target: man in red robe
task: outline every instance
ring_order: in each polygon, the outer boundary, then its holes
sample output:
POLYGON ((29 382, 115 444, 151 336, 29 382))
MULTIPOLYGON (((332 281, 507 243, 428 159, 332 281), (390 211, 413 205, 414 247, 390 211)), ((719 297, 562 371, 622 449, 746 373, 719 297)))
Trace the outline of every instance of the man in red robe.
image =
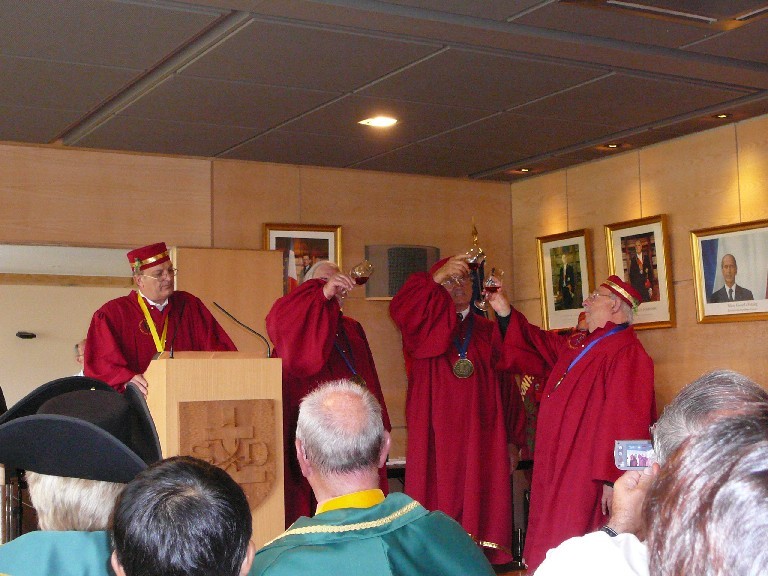
MULTIPOLYGON (((266 319, 267 332, 274 345, 274 356, 282 359, 283 375, 284 486, 286 528, 300 517, 314 515, 316 503, 311 487, 303 475, 295 455, 295 433, 301 399, 322 383, 333 380, 350 379, 366 387, 377 399, 381 405, 385 428, 390 431, 391 427, 374 361, 364 330, 360 324, 342 313, 341 304, 346 293, 357 286, 351 277, 340 272, 337 265, 328 261, 321 261, 314 264, 305 275, 304 282, 295 289, 275 302, 266 319)), ((386 467, 380 468, 380 488, 387 494, 386 467)))
POLYGON ((137 290, 128 295, 109 301, 94 313, 87 335, 84 374, 107 383, 119 392, 123 392, 127 383, 133 381, 146 397, 148 384, 143 375, 154 355, 167 349, 174 351, 236 351, 235 345, 200 299, 186 292, 174 290, 175 271, 165 243, 158 243, 127 252, 137 290))
POLYGON ((524 369, 518 362, 530 360, 529 353, 537 353, 545 364, 552 364, 552 369, 545 385, 538 415, 530 510, 524 554, 529 569, 535 569, 543 560, 547 551, 569 538, 593 531, 606 522, 612 498, 612 483, 621 475, 613 460, 614 440, 649 438, 649 427, 656 419, 653 363, 632 329, 633 312, 642 300, 633 287, 616 276, 611 276, 584 302, 588 336, 580 341, 569 336, 546 331, 530 324, 518 310, 499 304, 499 316, 509 316, 509 325, 506 333, 503 365, 510 370, 524 369))
POLYGON ((430 510, 440 510, 457 520, 485 551, 492 563, 501 564, 513 560, 510 552, 512 527, 510 484, 510 453, 517 454, 517 447, 508 447, 502 377, 496 368, 501 353, 502 337, 495 323, 471 312, 472 286, 465 254, 439 261, 429 272, 412 274, 391 302, 390 314, 401 331, 408 375, 406 414, 408 434, 405 492, 430 510))

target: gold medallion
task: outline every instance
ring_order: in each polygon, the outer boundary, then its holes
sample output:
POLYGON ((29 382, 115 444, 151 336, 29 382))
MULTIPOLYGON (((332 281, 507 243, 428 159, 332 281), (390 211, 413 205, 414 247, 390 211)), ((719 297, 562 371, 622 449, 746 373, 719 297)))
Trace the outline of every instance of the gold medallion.
POLYGON ((474 373, 474 367, 472 363, 469 359, 465 358, 459 358, 453 366, 453 372, 456 377, 461 378, 467 378, 474 373))
POLYGON ((353 374, 349 379, 356 384, 357 384, 363 387, 367 387, 366 382, 363 377, 358 374, 353 374))

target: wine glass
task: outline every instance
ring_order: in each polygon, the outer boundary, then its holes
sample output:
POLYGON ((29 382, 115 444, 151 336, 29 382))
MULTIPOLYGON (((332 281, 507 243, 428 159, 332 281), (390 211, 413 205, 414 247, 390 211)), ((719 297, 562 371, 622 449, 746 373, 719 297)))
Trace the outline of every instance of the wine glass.
MULTIPOLYGON (((373 264, 369 260, 364 260, 352 268, 349 273, 349 275, 357 285, 364 285, 368 280, 374 270, 373 264)), ((342 301, 348 294, 347 290, 343 290, 341 294, 342 301)))
POLYGON ((483 249, 475 243, 466 253, 466 260, 469 267, 471 271, 477 270, 482 263, 485 259, 485 255, 483 249))
POLYGON ((496 293, 501 287, 501 280, 504 274, 503 270, 492 268, 490 275, 486 279, 483 284, 484 288, 482 298, 474 303, 475 307, 482 311, 486 311, 488 307, 487 296, 488 293, 496 293))
POLYGON ((369 260, 364 260, 352 268, 349 274, 358 285, 364 285, 368 280, 374 270, 373 264, 369 260))

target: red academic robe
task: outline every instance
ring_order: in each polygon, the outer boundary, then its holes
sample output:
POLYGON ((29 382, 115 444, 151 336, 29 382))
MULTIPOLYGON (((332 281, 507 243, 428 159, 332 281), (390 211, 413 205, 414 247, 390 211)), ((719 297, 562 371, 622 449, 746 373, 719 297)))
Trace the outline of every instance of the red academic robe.
MULTIPOLYGON (((109 301, 94 313, 88 332, 85 353, 84 375, 107 383, 119 392, 123 392, 127 382, 137 374, 143 374, 157 351, 151 332, 147 326, 143 312, 138 302, 137 292, 133 291, 128 295, 109 301)), ((173 346, 174 351, 236 351, 235 345, 200 299, 187 292, 176 291, 169 298, 169 303, 161 312, 145 300, 159 337, 162 336, 164 322, 168 317, 168 328, 166 338, 166 350, 173 346)))
POLYGON ((405 492, 431 510, 440 510, 457 520, 476 541, 485 544, 490 561, 496 564, 510 562, 512 523, 507 435, 500 379, 496 366, 501 350, 501 335, 495 323, 476 315, 466 357, 474 364, 474 374, 464 379, 454 376, 452 368, 459 355, 452 339, 457 335, 464 336, 470 324, 469 315, 459 328, 454 304, 448 292, 427 273, 412 274, 391 302, 390 314, 401 331, 408 374, 406 413, 408 435, 405 492), (507 550, 495 549, 497 545, 507 550))
POLYGON ((513 370, 521 369, 518 350, 537 351, 545 362, 553 364, 539 408, 535 445, 536 449, 531 490, 531 501, 524 555, 529 568, 533 570, 543 561, 547 551, 571 537, 583 535, 596 529, 607 521, 601 510, 602 483, 615 481, 622 473, 615 466, 613 452, 615 439, 649 439, 649 427, 656 419, 653 363, 630 326, 600 340, 570 370, 555 389, 556 384, 566 372, 569 365, 590 342, 599 338, 616 326, 610 323, 592 333, 576 347, 569 345, 570 336, 545 331, 528 323, 522 314, 514 309, 506 335, 502 366, 513 370))
MULTIPOLYGON (((365 380, 367 388, 381 404, 384 426, 389 431, 391 427, 381 387, 370 348, 363 328, 357 321, 342 315, 337 298, 326 299, 322 291, 325 282, 317 278, 305 282, 287 295, 277 300, 266 318, 268 335, 274 344, 274 356, 282 358, 283 374, 283 411, 285 514, 286 528, 301 516, 314 516, 316 504, 310 485, 303 476, 295 455, 295 433, 300 403, 303 397, 324 382, 352 377, 353 373, 334 344, 339 345, 358 374, 365 380)), ((388 493, 386 469, 380 469, 380 488, 388 493)))

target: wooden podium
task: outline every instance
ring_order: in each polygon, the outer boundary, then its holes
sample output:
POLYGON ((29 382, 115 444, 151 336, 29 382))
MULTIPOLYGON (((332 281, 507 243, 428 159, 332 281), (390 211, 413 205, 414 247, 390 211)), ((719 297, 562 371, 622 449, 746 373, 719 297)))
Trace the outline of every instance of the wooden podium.
POLYGON ((253 517, 253 540, 258 548, 284 531, 284 504, 281 361, 243 352, 175 352, 172 359, 166 351, 152 362, 145 375, 150 385, 147 403, 155 423, 164 457, 179 455, 194 456, 210 462, 227 471, 243 488, 249 500, 253 517))

